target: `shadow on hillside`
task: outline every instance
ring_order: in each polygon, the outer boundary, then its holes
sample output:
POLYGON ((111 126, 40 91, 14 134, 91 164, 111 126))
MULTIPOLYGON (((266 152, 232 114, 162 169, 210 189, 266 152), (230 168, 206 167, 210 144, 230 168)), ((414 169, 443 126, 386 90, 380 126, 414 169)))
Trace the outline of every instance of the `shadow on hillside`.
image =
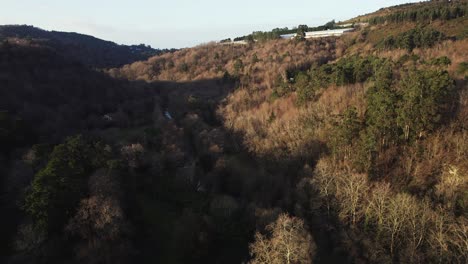
MULTIPOLYGON (((168 199, 160 199, 163 203, 150 204, 155 199, 140 199, 144 204, 136 204, 142 195, 137 188, 128 193, 130 213, 170 219, 168 226, 175 227, 183 210, 200 210, 204 213, 210 212, 212 202, 221 197, 235 200, 234 204, 240 208, 229 224, 218 231, 218 226, 210 226, 211 238, 204 261, 216 263, 239 263, 249 259, 248 246, 258 228, 265 228, 258 225, 255 215, 255 207, 271 209, 276 208, 293 214, 296 186, 301 177, 300 173, 307 157, 288 157, 281 160, 256 156, 243 148, 243 134, 236 134, 226 129, 215 111, 238 86, 236 80, 217 79, 186 82, 161 81, 149 83, 142 81, 132 81, 112 78, 103 73, 89 69, 78 63, 70 62, 47 49, 19 47, 0 49, 1 91, 0 105, 13 116, 20 117, 33 128, 30 132, 38 136, 36 142, 21 142, 11 147, 18 150, 3 158, 5 171, 2 176, 0 208, 6 217, 1 220, 1 232, 7 238, 1 246, 7 256, 14 251, 11 243, 19 224, 26 217, 17 205, 21 200, 21 194, 30 183, 33 176, 33 171, 19 171, 15 164, 22 163, 22 153, 33 144, 41 143, 54 144, 62 142, 65 137, 80 133, 99 136, 106 142, 120 146, 122 137, 132 133, 137 135, 126 143, 149 140, 145 130, 156 127, 168 131, 158 131, 157 139, 164 137, 157 144, 167 144, 167 153, 160 153, 166 160, 174 156, 176 161, 161 170, 171 178, 192 169, 194 189, 180 194, 178 185, 174 190, 166 190, 168 199), (170 153, 172 145, 179 148, 170 153), (108 115, 113 122, 105 121, 108 115), (161 215, 154 213, 159 208, 161 215), (195 196, 199 204, 191 199, 195 196), (176 215, 172 219, 165 215, 176 215), (179 163, 178 154, 183 157, 179 163)), ((154 256, 155 241, 162 244, 161 239, 151 233, 156 223, 134 221, 137 232, 135 238, 139 253, 143 256, 154 256)), ((139 188, 150 191, 148 196, 154 196, 153 186, 137 177, 143 174, 129 172, 132 181, 138 181, 139 188)), ((151 183, 156 174, 149 170, 144 173, 151 183)), ((319 235, 314 234, 321 253, 323 247, 319 235)), ((313 165, 314 159, 319 157, 319 151, 317 156, 307 161, 313 165)), ((165 246, 155 245, 163 253, 165 246)), ((159 160, 150 155, 149 160, 159 160)), ((323 255, 332 252, 326 250, 323 255)))
MULTIPOLYGON (((315 149, 310 156, 292 156, 277 158, 273 155, 261 157, 249 152, 243 144, 243 134, 234 132, 225 128, 220 116, 216 115, 216 110, 225 102, 226 98, 238 87, 236 82, 219 79, 188 82, 156 82, 150 83, 159 90, 162 111, 168 111, 178 126, 183 128, 187 139, 190 143, 190 152, 197 165, 197 181, 201 182, 209 193, 228 195, 235 198, 243 209, 246 218, 254 218, 252 225, 249 229, 249 237, 242 246, 241 255, 230 255, 223 257, 214 257, 214 261, 222 261, 226 263, 236 263, 244 261, 249 258, 248 251, 248 244, 254 238, 255 226, 259 227, 250 209, 252 205, 261 208, 272 209, 279 208, 283 211, 293 215, 298 213, 305 216, 318 246, 316 263, 347 263, 347 256, 343 251, 337 250, 337 243, 330 234, 331 231, 326 228, 333 219, 327 218, 318 213, 302 212, 296 212, 297 200, 296 187, 304 175, 304 163, 314 167, 315 163, 326 148, 322 142, 311 142, 309 146, 315 149), (222 151, 212 151, 213 146, 219 147, 222 151), (193 121, 194 115, 197 120, 193 121)), ((229 252, 220 251, 225 255, 229 252)), ((333 234, 335 240, 338 234, 333 234)))

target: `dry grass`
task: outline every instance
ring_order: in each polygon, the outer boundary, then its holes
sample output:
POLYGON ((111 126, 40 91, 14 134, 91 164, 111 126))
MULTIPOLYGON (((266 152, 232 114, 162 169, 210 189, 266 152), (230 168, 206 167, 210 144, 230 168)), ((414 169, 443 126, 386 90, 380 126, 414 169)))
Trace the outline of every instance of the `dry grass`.
POLYGON ((468 39, 465 39, 457 41, 448 40, 450 41, 445 41, 431 48, 427 49, 415 49, 414 52, 416 55, 420 56, 422 60, 428 61, 434 58, 445 56, 451 60, 451 64, 448 68, 449 73, 453 76, 460 78, 462 78, 465 76, 459 76, 456 71, 458 66, 461 62, 467 62, 468 60, 467 54, 468 46, 468 39))

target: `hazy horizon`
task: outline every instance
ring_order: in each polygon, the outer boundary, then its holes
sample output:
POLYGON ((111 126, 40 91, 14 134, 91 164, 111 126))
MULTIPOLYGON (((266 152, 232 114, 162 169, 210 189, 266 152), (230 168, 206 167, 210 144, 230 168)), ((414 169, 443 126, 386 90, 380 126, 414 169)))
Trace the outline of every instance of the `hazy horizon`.
POLYGON ((51 30, 82 33, 121 44, 148 44, 155 48, 177 48, 190 47, 203 43, 245 35, 258 30, 264 31, 279 27, 293 27, 303 23, 312 26, 321 25, 333 19, 341 21, 363 14, 375 11, 383 7, 418 1, 404 0, 382 0, 376 1, 366 0, 359 4, 353 2, 341 0, 313 3, 309 1, 295 0, 287 2, 287 6, 278 0, 264 1, 252 1, 240 0, 235 3, 231 2, 222 3, 212 0, 205 0, 194 2, 186 0, 161 1, 136 0, 131 2, 122 0, 114 1, 105 0, 97 2, 88 0, 68 3, 55 0, 46 0, 38 3, 29 0, 3 1, 0 13, 0 24, 8 24, 31 25, 47 30, 51 30))

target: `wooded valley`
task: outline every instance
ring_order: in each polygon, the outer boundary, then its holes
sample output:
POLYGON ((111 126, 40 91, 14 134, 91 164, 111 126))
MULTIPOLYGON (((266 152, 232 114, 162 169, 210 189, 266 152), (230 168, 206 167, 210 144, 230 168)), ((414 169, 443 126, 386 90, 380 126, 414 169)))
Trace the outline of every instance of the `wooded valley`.
POLYGON ((164 50, 156 54, 122 55, 118 60, 90 55, 88 48, 83 51, 91 60, 78 60, 57 42, 0 33, 0 230, 0 262, 5 263, 466 263, 468 259, 468 28, 466 1, 430 1, 387 8, 343 22, 355 24, 355 30, 340 37, 280 39, 277 30, 253 34, 247 46, 212 43, 178 50, 164 50))

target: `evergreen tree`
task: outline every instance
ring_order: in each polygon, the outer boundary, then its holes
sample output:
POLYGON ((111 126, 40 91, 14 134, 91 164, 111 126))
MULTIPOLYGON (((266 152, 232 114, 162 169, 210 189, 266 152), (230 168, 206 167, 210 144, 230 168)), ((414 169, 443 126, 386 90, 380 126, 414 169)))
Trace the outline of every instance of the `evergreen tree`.
POLYGON ((338 122, 336 125, 331 137, 331 145, 332 151, 336 157, 344 157, 345 159, 351 156, 352 148, 352 144, 358 139, 361 128, 361 122, 359 119, 357 111, 355 107, 347 109, 340 117, 338 122))
POLYGON ((43 232, 60 231, 67 220, 73 213, 80 199, 86 191, 87 181, 87 177, 97 165, 103 165, 104 151, 97 149, 84 140, 82 136, 70 137, 65 143, 55 147, 46 166, 36 174, 32 183, 31 188, 26 198, 24 208, 28 214, 32 216, 36 227, 43 232))
POLYGON ((308 75, 303 72, 301 72, 296 75, 294 87, 297 93, 299 102, 302 103, 312 99, 315 97, 315 91, 314 87, 310 81, 310 79, 308 75))
POLYGON ((454 86, 453 81, 446 71, 424 70, 419 70, 413 69, 403 77, 399 84, 402 99, 399 106, 398 113, 398 126, 402 129, 405 141, 416 137, 421 138, 425 132, 434 130, 442 120, 442 116, 448 109, 448 103, 452 94, 454 86))
POLYGON ((392 88, 392 79, 393 77, 392 68, 389 62, 387 62, 377 71, 376 76, 375 86, 369 89, 366 95, 367 99, 366 121, 368 133, 369 133, 375 137, 377 142, 380 142, 380 148, 386 147, 390 142, 396 138, 397 127, 396 124, 396 110, 397 96, 395 92, 392 88))
POLYGON ((240 59, 236 59, 235 64, 234 62, 234 67, 235 75, 239 75, 244 68, 244 65, 242 60, 240 59))

